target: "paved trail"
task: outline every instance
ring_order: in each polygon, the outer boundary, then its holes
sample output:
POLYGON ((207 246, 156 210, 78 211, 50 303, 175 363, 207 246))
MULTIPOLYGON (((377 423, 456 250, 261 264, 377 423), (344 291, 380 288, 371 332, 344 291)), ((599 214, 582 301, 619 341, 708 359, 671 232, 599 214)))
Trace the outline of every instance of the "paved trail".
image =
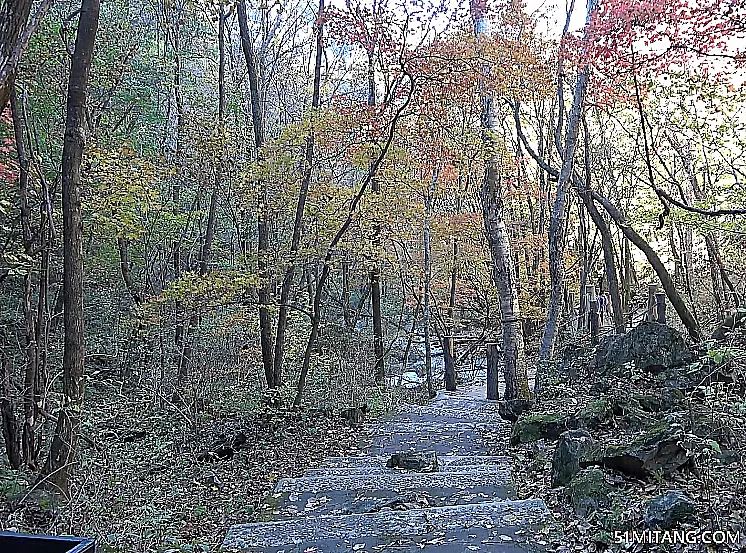
POLYGON ((542 551, 537 544, 536 532, 549 515, 542 500, 516 500, 510 476, 510 459, 500 455, 506 446, 510 425, 498 417, 496 403, 484 400, 484 386, 474 386, 458 392, 442 392, 427 406, 405 405, 394 415, 366 425, 366 456, 327 458, 320 468, 311 468, 303 478, 281 479, 260 513, 263 522, 233 526, 224 541, 225 549, 250 553, 413 552, 448 553, 486 552, 493 553, 520 553, 542 551), (386 462, 393 452, 433 450, 438 454, 439 471, 430 473, 404 472, 386 467, 386 462))

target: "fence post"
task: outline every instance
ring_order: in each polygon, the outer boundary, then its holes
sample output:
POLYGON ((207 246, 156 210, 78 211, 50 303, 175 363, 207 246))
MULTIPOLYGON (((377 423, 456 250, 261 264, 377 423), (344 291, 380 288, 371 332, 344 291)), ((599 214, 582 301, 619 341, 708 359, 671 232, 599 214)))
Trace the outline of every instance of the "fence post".
POLYGON ((487 400, 499 400, 499 368, 500 364, 499 359, 499 351, 496 343, 487 343, 487 400))
POLYGON ((587 284, 585 288, 586 304, 587 308, 586 309, 584 325, 585 330, 588 331, 591 327, 591 321, 593 313, 598 314, 598 301, 596 292, 596 288, 594 284, 587 284), (592 302, 596 301, 596 306, 595 310, 592 306, 592 302))
POLYGON ((646 320, 650 322, 656 321, 656 301, 657 285, 651 283, 648 287, 648 292, 647 309, 646 320))
POLYGON ((591 340, 594 345, 598 344, 599 318, 599 303, 597 297, 590 302, 590 324, 591 340))
POLYGON ((656 307, 657 321, 661 324, 666 324, 666 294, 658 291, 655 295, 656 307))

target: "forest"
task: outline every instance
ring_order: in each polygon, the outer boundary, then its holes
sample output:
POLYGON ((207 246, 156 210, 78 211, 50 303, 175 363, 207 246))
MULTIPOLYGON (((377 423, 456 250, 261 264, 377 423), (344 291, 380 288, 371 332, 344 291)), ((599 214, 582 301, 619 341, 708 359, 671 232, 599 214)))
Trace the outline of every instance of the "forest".
MULTIPOLYGON (((538 497, 574 522, 552 537, 552 551, 603 551, 599 535, 630 522, 619 503, 593 505, 616 515, 614 528, 558 499, 547 474, 557 430, 644 433, 659 413, 690 414, 688 461, 699 460, 689 495, 717 498, 696 521, 744 529, 746 518, 746 304, 746 32, 746 6, 738 0, 569 0, 557 6, 517 0, 316 0, 0 0, 0 530, 95 536, 102 552, 216 551, 230 525, 252 522, 279 478, 297 477, 326 457, 363 453, 361 422, 479 383, 507 421, 519 498, 538 497), (698 432, 694 411, 706 414, 709 432, 698 432), (587 407, 557 423, 556 410, 587 407), (586 416, 601 401, 603 413, 586 416)), ((645 474, 659 487, 614 484, 634 500, 671 487, 667 470, 645 474)), ((624 473, 607 452, 598 463, 624 473)))

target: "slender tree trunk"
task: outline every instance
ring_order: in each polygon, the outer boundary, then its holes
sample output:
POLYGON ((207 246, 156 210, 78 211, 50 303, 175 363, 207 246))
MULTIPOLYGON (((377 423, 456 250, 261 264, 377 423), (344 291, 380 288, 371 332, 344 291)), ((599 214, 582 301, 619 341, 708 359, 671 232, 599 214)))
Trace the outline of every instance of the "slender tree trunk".
POLYGON ((219 194, 223 187, 223 178, 225 167, 225 107, 226 103, 225 80, 226 53, 225 40, 226 20, 225 7, 221 4, 219 8, 218 44, 219 48, 218 85, 219 92, 218 107, 219 152, 215 170, 216 174, 214 187, 212 191, 208 211, 208 219, 204 242, 200 256, 200 274, 203 276, 208 274, 217 222, 217 210, 219 194))
POLYGON ((403 356, 403 372, 407 371, 408 362, 412 344, 416 329, 420 307, 422 302, 420 296, 417 297, 417 302, 412 313, 412 321, 408 335, 407 344, 406 344, 403 356))
MULTIPOLYGON (((550 218, 549 233, 550 298, 547 315, 547 319, 539 350, 539 360, 546 360, 551 357, 561 309, 564 276, 565 224, 567 191, 572 177, 574 162, 574 156, 577 145, 589 73, 589 66, 585 62, 577 77, 572 106, 569 114, 562 156, 562 165, 558 181, 554 205, 550 218)), ((586 29, 597 6, 597 0, 591 0, 588 5, 587 22, 586 29)), ((558 87, 563 87, 561 76, 558 87)), ((562 111, 564 107, 560 105, 558 110, 562 111)), ((588 40, 587 30, 584 40, 588 40)), ((560 76, 563 71, 560 65, 560 76)))
MULTIPOLYGON (((176 172, 173 179, 172 190, 173 213, 177 218, 181 212, 181 191, 184 169, 184 142, 186 122, 185 118, 181 76, 182 69, 180 45, 180 23, 181 13, 175 13, 170 30, 171 44, 174 54, 173 83, 176 114, 175 156, 176 172)), ((183 302, 176 300, 174 304, 175 320, 174 343, 176 351, 176 362, 178 382, 181 383, 187 378, 188 364, 185 358, 185 316, 183 302)), ((181 236, 177 236, 172 243, 172 267, 175 281, 181 277, 182 269, 181 236)))
POLYGON ((0 347, 0 420, 2 423, 2 433, 5 446, 6 455, 11 469, 16 470, 21 468, 22 461, 21 450, 21 434, 19 430, 19 425, 15 413, 14 391, 11 380, 10 358, 6 353, 4 347, 0 347))
POLYGON ((290 290, 294 279, 296 258, 299 247, 303 225, 303 215, 313 173, 314 151, 314 132, 313 128, 316 112, 320 104, 321 69, 324 43, 323 38, 323 24, 324 0, 319 0, 319 8, 316 27, 316 50, 311 111, 311 127, 306 142, 304 165, 304 173, 302 179, 297 203, 289 256, 290 260, 283 279, 278 317, 276 339, 274 353, 274 379, 276 387, 281 385, 284 354, 284 344, 289 304, 290 290))
POLYGON ((326 281, 328 277, 333 254, 335 249, 351 225, 359 203, 376 175, 392 144, 398 122, 410 104, 414 91, 414 82, 410 78, 408 94, 405 101, 397 109, 389 126, 386 141, 363 182, 360 189, 351 202, 347 216, 328 246, 323 263, 322 271, 315 288, 313 300, 311 330, 305 349, 302 367, 300 373, 294 403, 295 407, 301 404, 311 360, 311 354, 318 336, 321 317, 321 300, 326 281))
POLYGON ((665 266, 649 243, 636 232, 627 221, 622 212, 607 199, 596 192, 593 192, 593 198, 601 204, 614 221, 618 227, 630 241, 643 252, 657 275, 669 301, 684 325, 690 337, 697 342, 701 340, 701 331, 698 323, 677 290, 665 266))
POLYGON ((432 199, 439 172, 437 167, 433 171, 432 179, 428 187, 425 198, 425 225, 423 234, 424 246, 424 277, 423 310, 423 328, 425 347, 425 361, 427 384, 429 397, 434 397, 435 393, 432 378, 432 360, 430 326, 430 303, 432 271, 431 264, 431 251, 430 228, 432 213, 432 199))
POLYGON ((586 176, 585 189, 577 191, 583 202, 591 218, 601 235, 603 253, 608 287, 612 308, 612 313, 615 331, 620 334, 625 332, 626 328, 620 292, 611 233, 608 224, 598 210, 592 197, 590 183, 590 144, 588 126, 584 123, 584 151, 586 176))
MULTIPOLYGON (((39 405, 37 401, 41 394, 39 387, 39 340, 37 320, 38 308, 33 307, 33 270, 29 269, 24 276, 23 306, 26 361, 24 374, 23 403, 24 416, 22 442, 21 441, 23 458, 31 469, 36 469, 36 452, 38 448, 36 437, 36 425, 39 414, 39 405)), ((29 178, 30 158, 27 152, 25 130, 26 125, 22 107, 18 102, 15 90, 10 90, 10 101, 14 127, 14 133, 18 156, 19 170, 20 219, 22 229, 23 245, 26 255, 33 256, 35 247, 31 226, 31 209, 29 203, 29 178)), ((41 283, 45 276, 42 270, 39 275, 40 285, 40 301, 44 301, 41 294, 41 283)))
POLYGON ((66 122, 62 156, 62 197, 64 252, 63 260, 64 306, 63 400, 57 415, 57 422, 48 458, 38 480, 48 487, 55 487, 67 496, 69 492, 69 482, 76 456, 84 391, 83 381, 84 363, 83 259, 83 246, 80 167, 86 140, 86 113, 87 91, 99 18, 99 0, 82 0, 75 47, 71 65, 67 97, 66 122))
MULTIPOLYGON (((272 323, 269 309, 271 297, 271 283, 268 268, 269 245, 268 204, 268 194, 266 182, 261 179, 258 183, 257 225, 258 233, 258 267, 261 280, 258 291, 259 307, 260 335, 263 365, 268 387, 273 388, 279 385, 275 380, 274 359, 274 343, 272 337, 272 323)), ((257 69, 253 48, 253 44, 248 25, 245 0, 239 0, 238 7, 238 16, 242 47, 247 68, 251 99, 252 122, 257 159, 261 160, 264 141, 262 110, 257 69)))
MULTIPOLYGON (((448 322, 446 332, 449 336, 444 347, 444 360, 455 358, 455 346, 453 337, 456 330, 455 317, 456 292, 457 288, 458 272, 458 265, 459 247, 458 238, 455 234, 452 238, 452 261, 448 309, 448 322)), ((457 380, 457 376, 455 370, 455 363, 445 364, 445 385, 447 390, 452 391, 456 390, 457 380)), ((456 209, 457 213, 461 213, 461 198, 459 189, 456 209)))
MULTIPOLYGON (((380 280, 381 276, 380 263, 381 231, 381 223, 376 219, 373 226, 373 246, 374 256, 373 263, 370 273, 371 302, 374 338, 375 367, 374 371, 376 380, 380 382, 385 376, 383 336, 381 309, 381 295, 380 280)), ((368 56, 368 106, 376 106, 375 71, 373 51, 369 51, 368 56)), ((380 182, 374 176, 371 182, 371 191, 377 195, 381 194, 380 182)))
POLYGON ((346 328, 350 329, 354 328, 353 315, 351 308, 350 276, 350 261, 344 260, 341 265, 342 271, 342 299, 343 317, 346 328))
MULTIPOLYGON (((514 275, 513 258, 505 216, 505 204, 497 148, 493 135, 497 128, 497 123, 494 111, 493 99, 482 85, 481 101, 482 105, 482 140, 485 150, 485 174, 481 191, 482 208, 486 234, 493 262, 493 280, 497 289, 500 303, 503 346, 503 358, 506 388, 504 397, 508 400, 520 397, 530 397, 525 358, 521 314, 518 298, 518 289, 514 275)), ((486 17, 484 4, 476 0, 472 0, 470 5, 476 36, 486 35, 486 17)))

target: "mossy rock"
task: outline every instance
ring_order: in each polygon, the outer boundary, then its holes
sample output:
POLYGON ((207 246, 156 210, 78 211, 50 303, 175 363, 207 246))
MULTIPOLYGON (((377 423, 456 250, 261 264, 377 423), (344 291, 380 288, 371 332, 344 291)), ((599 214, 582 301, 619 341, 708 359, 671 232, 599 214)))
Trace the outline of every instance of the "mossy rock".
POLYGON ((603 471, 597 468, 586 468, 577 473, 570 482, 567 487, 568 493, 576 513, 581 516, 587 517, 590 513, 599 508, 611 505, 611 495, 613 488, 606 480, 603 471))
POLYGON ((512 428, 510 441, 511 445, 517 445, 523 443, 531 443, 543 439, 548 439, 555 440, 565 431, 569 429, 574 429, 575 422, 573 417, 569 415, 560 413, 537 413, 523 416, 516 421, 512 428))
POLYGON ((685 435, 681 426, 663 421, 630 443, 606 448, 601 458, 603 465, 634 477, 645 478, 659 472, 669 474, 691 463, 690 449, 686 445, 685 435))
POLYGON ((607 398, 603 398, 590 403, 577 414, 578 426, 583 427, 595 428, 609 421, 614 415, 614 405, 613 401, 607 398))
POLYGON ((587 463, 592 465, 592 459, 589 458, 589 454, 595 450, 595 443, 590 434, 585 430, 571 430, 565 432, 560 436, 552 459, 551 480, 552 487, 566 485, 581 470, 581 466, 587 463))

